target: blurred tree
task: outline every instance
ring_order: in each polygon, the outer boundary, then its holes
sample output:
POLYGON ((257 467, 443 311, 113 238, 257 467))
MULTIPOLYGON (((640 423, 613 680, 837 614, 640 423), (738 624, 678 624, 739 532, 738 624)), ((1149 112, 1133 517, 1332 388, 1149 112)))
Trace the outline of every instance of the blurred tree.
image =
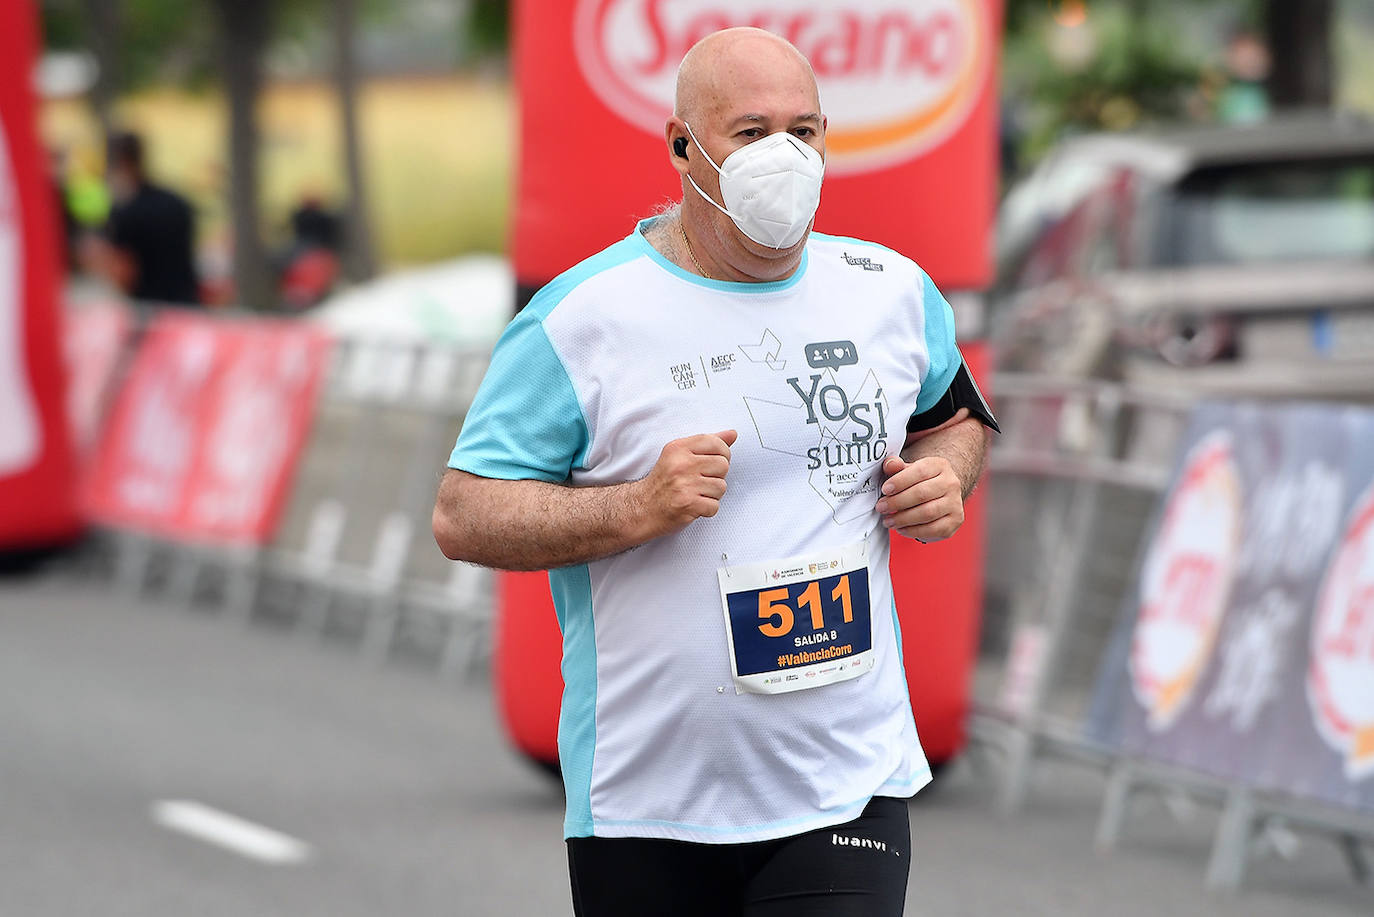
POLYGON ((1256 29, 1267 35, 1273 66, 1264 87, 1274 108, 1328 106, 1333 98, 1332 33, 1334 0, 1006 0, 1006 61, 1008 96, 1025 110, 1035 110, 1025 152, 1040 153, 1066 131, 1078 129, 1119 129, 1150 120, 1172 121, 1184 117, 1189 94, 1224 79, 1190 35, 1178 35, 1179 22, 1230 22, 1232 28, 1256 29))
POLYGON ((1046 17, 1047 10, 1060 13, 1059 3, 1035 2, 1033 16, 1024 0, 1011 0, 1008 22, 1024 30, 1008 38, 1005 66, 1008 85, 1016 86, 1023 104, 1031 109, 1029 134, 1023 140, 1025 152, 1036 158, 1066 132, 1085 130, 1122 130, 1150 121, 1175 120, 1183 116, 1188 92, 1199 85, 1203 64, 1189 55, 1168 25, 1151 18, 1145 2, 1089 7, 1091 19, 1065 16, 1046 17))
POLYGON ((97 76, 91 92, 93 105, 104 137, 108 139, 113 132, 113 108, 119 73, 118 46, 122 3, 118 0, 83 0, 83 5, 87 18, 93 53, 97 63, 97 76))
POLYGON ((262 83, 262 57, 270 31, 273 2, 269 0, 212 0, 220 23, 219 36, 221 70, 229 105, 230 175, 230 205, 233 227, 233 271, 237 303, 252 308, 270 308, 275 305, 275 295, 266 254, 260 233, 257 106, 262 83))
POLYGON ((214 31, 204 16, 195 14, 205 0, 42 0, 40 5, 45 48, 57 50, 90 50, 100 67, 96 92, 110 99, 125 91, 161 79, 186 83, 202 82, 214 73, 214 31))
POLYGON ((1331 49, 1333 8, 1332 0, 1266 0, 1265 22, 1273 64, 1268 83, 1270 98, 1275 107, 1329 107, 1333 98, 1333 73, 1331 49))
POLYGON ((333 0, 336 55, 336 77, 339 95, 348 196, 344 216, 344 268, 350 278, 357 281, 369 278, 375 273, 375 258, 371 237, 371 226, 363 176, 357 119, 359 78, 355 52, 356 0, 333 0))
POLYGON ((469 50, 475 57, 487 57, 506 54, 509 45, 510 29, 510 0, 471 0, 465 32, 469 50))

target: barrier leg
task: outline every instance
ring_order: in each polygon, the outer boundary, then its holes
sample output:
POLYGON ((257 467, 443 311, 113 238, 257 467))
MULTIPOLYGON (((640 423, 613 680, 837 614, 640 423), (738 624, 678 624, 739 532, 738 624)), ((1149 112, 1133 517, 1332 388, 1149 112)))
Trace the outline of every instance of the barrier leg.
POLYGON ((1339 842, 1346 859, 1352 875, 1357 884, 1368 886, 1372 884, 1371 868, 1360 839, 1357 835, 1349 833, 1342 833, 1339 838, 1339 842))
POLYGON ((142 594, 152 551, 150 543, 143 537, 126 533, 118 536, 118 544, 116 560, 116 581, 118 592, 137 598, 142 594))
MULTIPOLYGON (((1038 745, 1037 736, 1051 692, 1053 675, 1057 670, 1071 634, 1075 594, 1081 585, 1090 550, 1089 542, 1101 497, 1101 489, 1097 481, 1079 481, 1072 491, 1064 523, 1061 552, 1053 560, 1043 597, 1040 620, 1044 622, 1044 646, 1030 678, 1024 708, 1018 712, 1008 746, 1009 758, 999 804, 1004 814, 1014 813, 1024 805, 1030 782, 1030 770, 1038 745)), ((1121 405, 1118 399, 1104 395, 1099 402, 1107 429, 1113 429, 1121 405)), ((1103 435, 1092 451, 1098 455, 1108 455, 1110 436, 1103 435)))
POLYGON ((1249 842, 1255 815, 1254 800, 1250 789, 1237 787, 1229 791, 1219 827, 1213 845, 1206 876, 1206 886, 1209 890, 1229 894, 1238 890, 1243 879, 1249 848, 1249 842))
POLYGON ((259 583, 259 574, 255 558, 247 558, 243 562, 234 564, 226 570, 225 603, 225 620, 246 626, 252 619, 256 602, 259 583))
POLYGON ((168 581, 167 596, 171 605, 188 607, 193 604, 195 589, 200 577, 202 561, 193 549, 173 551, 172 568, 168 581))
POLYGON ((363 657, 371 664, 380 664, 386 661, 393 645, 400 615, 400 605, 391 595, 379 595, 369 602, 362 648, 363 657))
POLYGON ((1005 815, 1015 814, 1024 806, 1028 793, 1037 740, 1031 726, 1018 724, 1011 727, 1005 743, 1007 757, 998 804, 999 811, 1005 815))
POLYGON ((1095 839, 1095 848, 1103 854, 1113 850, 1120 838, 1134 786, 1134 770, 1130 763, 1125 761, 1118 761, 1113 767, 1107 783, 1095 839))
POLYGON ((991 728, 980 725, 980 719, 971 719, 969 727, 969 741, 967 747, 957 760, 967 760, 978 781, 985 784, 996 782, 1007 751, 1005 729, 999 724, 992 724, 991 728))
POLYGON ((304 638, 317 638, 322 636, 328 622, 333 597, 330 590, 319 585, 309 584, 305 587, 302 603, 301 611, 297 626, 298 633, 304 638))
POLYGON ((441 664, 442 677, 453 680, 470 678, 475 671, 487 634, 486 622, 471 613, 450 614, 448 637, 446 641, 441 664))
POLYGON ((450 617, 448 624, 448 634, 445 642, 440 669, 442 677, 449 680, 458 680, 467 670, 472 653, 471 648, 472 637, 469 629, 463 619, 455 615, 450 617))
POLYGON ((1088 551, 1088 540, 1098 501, 1099 489, 1095 483, 1082 483, 1076 492, 1066 528, 1066 548, 1051 572, 1044 599, 1045 646, 1032 677, 1025 708, 1017 715, 1008 744, 1009 756, 1000 803, 1004 815, 1014 813, 1023 806, 1029 789, 1031 765, 1038 749, 1037 732, 1050 695, 1052 675, 1057 669, 1071 633, 1074 594, 1081 580, 1088 551))

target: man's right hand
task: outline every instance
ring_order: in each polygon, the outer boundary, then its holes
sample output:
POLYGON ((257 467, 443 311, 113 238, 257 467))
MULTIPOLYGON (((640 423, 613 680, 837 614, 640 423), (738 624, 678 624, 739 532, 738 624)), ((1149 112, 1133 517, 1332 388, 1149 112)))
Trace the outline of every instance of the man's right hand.
POLYGON ((720 501, 726 490, 726 478, 730 461, 730 448, 737 440, 737 430, 728 430, 713 434, 701 434, 671 441, 663 449, 651 472, 639 482, 646 516, 646 524, 651 538, 673 533, 685 527, 697 518, 714 516, 718 512, 720 501))

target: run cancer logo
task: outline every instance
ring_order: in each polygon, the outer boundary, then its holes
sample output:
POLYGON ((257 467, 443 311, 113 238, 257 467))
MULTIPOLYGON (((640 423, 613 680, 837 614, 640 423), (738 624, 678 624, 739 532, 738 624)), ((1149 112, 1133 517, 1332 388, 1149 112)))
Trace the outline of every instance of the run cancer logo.
POLYGON ((1307 684, 1307 693, 1317 731, 1334 750, 1345 756, 1346 778, 1357 781, 1374 775, 1374 484, 1359 499, 1321 588, 1314 616, 1307 684))
POLYGON ((1241 544, 1243 502, 1230 434, 1220 430, 1204 438, 1188 455, 1177 483, 1165 507, 1160 527, 1142 565, 1138 617, 1130 653, 1131 684, 1137 701, 1146 709, 1148 726, 1153 731, 1164 731, 1176 721, 1194 694, 1215 643, 1231 589, 1241 544))
POLYGON ((579 67, 594 92, 615 113, 642 130, 661 137, 666 118, 672 110, 677 65, 687 50, 703 36, 730 26, 757 26, 786 37, 808 57, 816 71, 824 111, 833 113, 827 133, 827 169, 835 174, 880 168, 913 158, 941 142, 965 123, 991 71, 992 37, 984 0, 579 0, 574 19, 574 39, 579 67))

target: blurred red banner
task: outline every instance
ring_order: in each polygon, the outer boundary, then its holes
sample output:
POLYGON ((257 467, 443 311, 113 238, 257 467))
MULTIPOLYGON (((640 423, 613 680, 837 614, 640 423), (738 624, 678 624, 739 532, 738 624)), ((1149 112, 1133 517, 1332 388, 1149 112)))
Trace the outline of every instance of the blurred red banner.
POLYGON ((634 220, 682 193, 664 139, 664 124, 671 114, 677 64, 695 40, 724 27, 753 24, 785 36, 809 57, 818 77, 823 111, 829 117, 827 175, 815 227, 822 232, 861 237, 885 244, 917 260, 943 289, 982 289, 990 281, 989 238, 996 193, 996 72, 1002 8, 1000 0, 565 0, 551 3, 520 0, 515 5, 515 62, 521 110, 521 148, 513 247, 516 275, 523 284, 538 285, 627 234, 634 220))
POLYGON ((56 192, 46 170, 36 129, 37 121, 31 75, 37 47, 36 10, 27 0, 0 1, 0 549, 48 546, 68 540, 81 529, 76 503, 76 474, 68 434, 58 336, 56 251, 60 233, 51 207, 56 192))
POLYGON ((184 540, 263 543, 271 537, 308 431, 329 347, 328 339, 310 327, 278 322, 227 322, 190 313, 164 313, 150 325, 118 398, 97 452, 87 494, 91 517, 107 524, 184 540))
POLYGON ((67 382, 67 410, 72 437, 79 454, 86 455, 94 448, 103 418, 113 379, 133 330, 134 321, 130 307, 114 295, 67 303, 63 313, 63 351, 67 382))

